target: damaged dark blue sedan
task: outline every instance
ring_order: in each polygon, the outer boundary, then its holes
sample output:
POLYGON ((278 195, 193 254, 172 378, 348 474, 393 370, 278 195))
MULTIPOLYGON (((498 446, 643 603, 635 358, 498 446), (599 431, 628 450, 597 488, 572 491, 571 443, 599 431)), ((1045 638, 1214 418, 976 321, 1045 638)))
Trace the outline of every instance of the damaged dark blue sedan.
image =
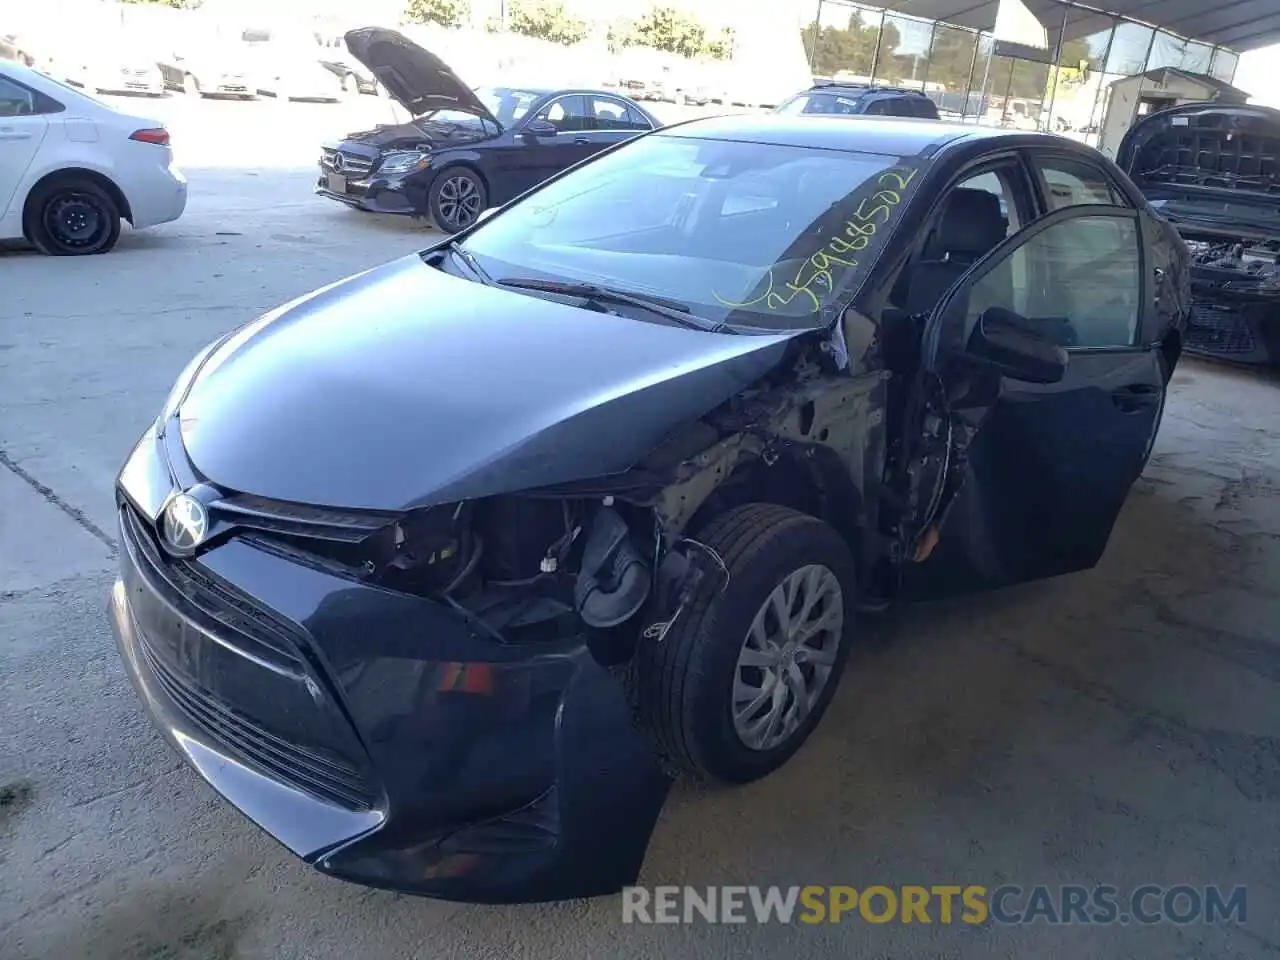
POLYGON ((327 286, 227 334, 193 359, 118 477, 123 566, 110 603, 126 668, 160 730, 216 790, 299 857, 341 879, 455 900, 509 902, 609 894, 635 879, 673 774, 742 784, 778 769, 810 736, 832 697, 862 617, 896 600, 1051 576, 1093 566, 1152 447, 1189 311, 1188 248, 1117 167, 1090 149, 1049 136, 896 119, 748 116, 694 121, 645 135, 557 176, 464 231, 420 253, 327 286))

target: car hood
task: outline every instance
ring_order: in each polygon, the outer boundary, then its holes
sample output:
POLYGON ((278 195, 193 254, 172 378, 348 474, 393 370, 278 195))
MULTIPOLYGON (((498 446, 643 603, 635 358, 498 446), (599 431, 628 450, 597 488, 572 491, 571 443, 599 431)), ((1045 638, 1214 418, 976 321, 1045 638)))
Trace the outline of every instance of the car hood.
POLYGON ((316 291, 245 326, 212 349, 178 409, 184 447, 194 469, 214 484, 263 497, 312 505, 388 510, 487 496, 618 473, 633 465, 674 430, 737 394, 775 366, 798 331, 764 335, 718 334, 614 316, 452 277, 412 255, 316 291))
POLYGON ((1157 209, 1182 229, 1189 227, 1256 241, 1280 240, 1280 195, 1274 192, 1280 156, 1274 145, 1280 141, 1280 110, 1244 104, 1201 103, 1173 107, 1150 114, 1133 125, 1121 141, 1116 161, 1157 209))
POLYGON ((487 119, 502 126, 470 87, 465 83, 438 57, 394 30, 374 27, 353 30, 345 34, 344 40, 350 53, 367 68, 389 94, 415 117, 440 109, 458 109, 487 119))

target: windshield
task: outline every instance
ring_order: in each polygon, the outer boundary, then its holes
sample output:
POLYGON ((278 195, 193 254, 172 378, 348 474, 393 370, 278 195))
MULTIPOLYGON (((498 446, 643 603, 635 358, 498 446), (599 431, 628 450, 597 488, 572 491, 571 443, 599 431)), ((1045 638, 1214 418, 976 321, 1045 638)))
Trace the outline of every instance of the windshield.
POLYGON ((549 184, 482 225, 462 245, 498 280, 516 277, 583 282, 675 300, 706 320, 778 330, 824 324, 861 282, 914 185, 915 167, 892 156, 766 144, 653 135, 637 139, 549 184))
POLYGON ((475 91, 480 100, 503 126, 509 126, 523 117, 540 95, 531 91, 508 88, 479 88, 475 91))

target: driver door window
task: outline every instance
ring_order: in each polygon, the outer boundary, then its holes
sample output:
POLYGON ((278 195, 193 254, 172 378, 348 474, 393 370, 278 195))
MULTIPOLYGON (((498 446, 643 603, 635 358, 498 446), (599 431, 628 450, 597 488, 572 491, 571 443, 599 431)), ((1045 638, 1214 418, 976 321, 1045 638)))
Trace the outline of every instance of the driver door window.
POLYGON ((974 283, 968 294, 964 336, 966 340, 980 316, 992 307, 1008 310, 1027 320, 1033 329, 1056 344, 1068 348, 1112 348, 1133 346, 1137 341, 1143 295, 1140 238, 1136 220, 1130 215, 1095 214, 1066 219, 1047 227, 1013 249, 974 283))

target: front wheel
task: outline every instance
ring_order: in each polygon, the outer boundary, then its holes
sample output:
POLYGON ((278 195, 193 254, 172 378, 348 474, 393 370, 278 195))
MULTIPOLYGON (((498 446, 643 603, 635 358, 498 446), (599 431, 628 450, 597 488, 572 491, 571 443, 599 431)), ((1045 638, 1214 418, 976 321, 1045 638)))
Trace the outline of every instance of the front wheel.
POLYGON ((483 183, 475 172, 467 168, 455 167, 443 171, 436 179, 429 192, 429 207, 432 218, 438 227, 448 233, 456 233, 472 225, 487 206, 487 192, 483 183))
POLYGON ((730 510, 712 522, 698 539, 721 557, 729 576, 722 591, 694 597, 660 641, 642 637, 635 659, 635 694, 639 711, 661 751, 673 763, 696 776, 732 783, 751 782, 779 768, 799 749, 817 725, 834 693, 851 645, 857 576, 850 548, 832 527, 813 517, 773 504, 749 504, 730 510))
POLYGON ((118 205, 107 191, 93 181, 76 178, 56 180, 37 189, 28 200, 25 226, 28 237, 40 252, 50 255, 69 256, 105 253, 115 246, 121 231, 121 215, 118 205))

